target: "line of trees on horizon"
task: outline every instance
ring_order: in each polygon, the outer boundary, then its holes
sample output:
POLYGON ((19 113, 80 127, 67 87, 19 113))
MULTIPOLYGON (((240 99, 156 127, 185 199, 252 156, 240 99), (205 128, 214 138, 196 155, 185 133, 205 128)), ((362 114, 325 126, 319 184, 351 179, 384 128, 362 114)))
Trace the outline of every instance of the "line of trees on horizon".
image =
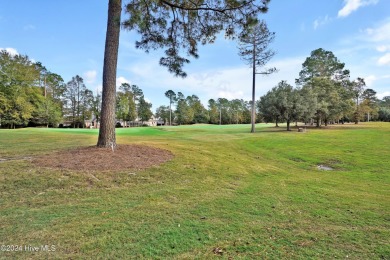
MULTIPOLYGON (((317 127, 335 123, 354 122, 358 124, 361 120, 370 121, 377 120, 390 122, 390 95, 380 100, 376 97, 376 91, 366 87, 364 79, 350 80, 350 71, 345 68, 345 64, 339 61, 332 52, 320 48, 311 52, 311 56, 307 58, 302 65, 302 69, 296 82, 295 88, 286 81, 282 80, 256 102, 257 122, 275 122, 276 127, 281 122, 287 122, 287 130, 290 130, 290 122, 315 123, 317 127)), ((179 91, 177 97, 174 91, 168 90, 165 94, 169 99, 169 106, 159 106, 155 114, 164 119, 167 124, 182 124, 205 123, 217 124, 250 123, 250 109, 252 102, 235 99, 230 101, 224 98, 210 99, 208 103, 208 110, 201 104, 198 97, 194 95, 185 98, 179 91), (172 111, 172 104, 176 104, 176 110, 172 111)))
POLYGON ((198 96, 193 94, 186 97, 183 93, 178 92, 176 96, 175 91, 169 90, 175 97, 174 99, 170 98, 170 106, 161 105, 156 110, 156 117, 161 118, 164 122, 165 125, 201 124, 249 124, 251 121, 251 102, 240 99, 229 100, 225 98, 212 99, 208 100, 208 107, 206 108, 201 102, 198 96), (176 106, 173 110, 171 106, 173 104, 176 106), (169 121, 171 117, 173 121, 169 121))
MULTIPOLYGON (((41 62, 32 62, 27 55, 13 55, 4 50, 0 51, 0 127, 5 128, 11 128, 31 126, 60 127, 64 127, 81 128, 86 127, 86 122, 93 119, 97 125, 100 121, 101 108, 102 98, 100 93, 94 94, 91 90, 87 88, 82 77, 78 75, 74 76, 71 80, 66 83, 61 76, 48 70, 41 62)), ((152 104, 146 101, 141 89, 135 85, 124 83, 119 88, 116 99, 116 114, 118 119, 126 121, 133 120, 148 121, 153 114, 151 111, 152 104)))
MULTIPOLYGON (((273 122, 277 125, 282 122, 287 122, 289 127, 290 123, 299 121, 318 125, 340 122, 358 122, 362 120, 370 121, 377 120, 390 122, 390 97, 385 97, 381 100, 376 99, 376 92, 372 89, 366 88, 364 79, 350 80, 348 71, 332 52, 321 49, 313 51, 303 64, 295 88, 286 81, 282 81, 256 101, 257 117, 256 122, 273 122)), ((12 55, 4 50, 0 52, 0 127, 12 128, 27 126, 37 126, 56 127, 66 122, 70 127, 85 127, 85 121, 93 119, 99 123, 101 108, 101 95, 93 92, 86 87, 82 77, 75 75, 69 82, 65 83, 61 76, 48 70, 40 62, 33 62, 25 55, 12 55)), ((182 93, 168 90, 165 94, 169 101, 166 105, 159 106, 156 110, 155 117, 163 120, 165 125, 177 125, 203 123, 216 124, 247 124, 251 122, 251 109, 252 101, 247 101, 240 99, 229 100, 225 98, 210 99, 206 108, 201 102, 198 96, 194 94, 186 96, 182 93)), ((142 122, 148 121, 153 115, 151 110, 152 104, 146 101, 142 89, 136 85, 125 83, 120 86, 116 96, 116 115, 117 119, 125 122, 138 120, 142 122)))

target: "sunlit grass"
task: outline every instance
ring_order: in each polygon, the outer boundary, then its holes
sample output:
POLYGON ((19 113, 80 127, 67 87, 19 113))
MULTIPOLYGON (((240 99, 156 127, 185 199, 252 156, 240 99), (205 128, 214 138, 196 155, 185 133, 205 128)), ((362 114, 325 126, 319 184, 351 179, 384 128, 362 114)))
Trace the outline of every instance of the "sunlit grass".
POLYGON ((91 129, 34 129, 0 130, 0 158, 19 159, 0 163, 0 243, 6 245, 56 245, 56 252, 0 252, 0 257, 33 258, 156 258, 203 259, 217 256, 214 249, 220 249, 223 258, 315 259, 332 258, 377 259, 390 257, 390 173, 390 124, 371 123, 369 124, 335 126, 328 129, 308 129, 307 133, 289 132, 260 123, 255 134, 249 134, 250 125, 211 126, 205 125, 170 127, 117 129, 118 144, 139 143, 167 149, 176 154, 174 159, 160 166, 136 173, 128 171, 103 173, 94 173, 38 168, 20 157, 30 157, 79 146, 95 145, 98 131, 91 129), (333 167, 334 171, 321 171, 316 168, 319 164, 333 167))

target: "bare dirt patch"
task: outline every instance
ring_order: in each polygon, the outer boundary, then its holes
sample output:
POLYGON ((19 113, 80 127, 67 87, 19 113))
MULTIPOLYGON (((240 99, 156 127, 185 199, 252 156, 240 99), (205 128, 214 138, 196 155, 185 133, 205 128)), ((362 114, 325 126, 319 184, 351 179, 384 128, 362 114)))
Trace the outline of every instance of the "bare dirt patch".
POLYGON ((332 167, 324 165, 318 165, 317 167, 319 170, 330 171, 334 170, 332 167))
POLYGON ((97 148, 96 146, 82 147, 75 149, 58 152, 38 157, 32 159, 32 163, 37 166, 44 167, 85 171, 118 171, 127 169, 140 170, 159 165, 173 158, 173 155, 170 151, 153 147, 140 145, 118 145, 114 151, 114 153, 111 148, 97 148))

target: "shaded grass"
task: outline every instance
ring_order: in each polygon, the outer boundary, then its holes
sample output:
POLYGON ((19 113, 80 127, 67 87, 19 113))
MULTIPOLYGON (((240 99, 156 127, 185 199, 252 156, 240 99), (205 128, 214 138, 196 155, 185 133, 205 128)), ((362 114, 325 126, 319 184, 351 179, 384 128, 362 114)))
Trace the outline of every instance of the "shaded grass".
MULTIPOLYGON (((0 257, 40 258, 44 257, 63 258, 155 258, 200 259, 216 257, 212 249, 221 248, 223 258, 294 258, 319 258, 385 259, 390 257, 389 236, 390 220, 389 215, 390 203, 389 184, 390 124, 371 123, 357 126, 350 125, 333 127, 326 129, 309 129, 307 133, 288 132, 258 124, 256 134, 248 134, 249 126, 196 126, 118 129, 118 143, 135 143, 146 144, 170 150, 175 154, 175 158, 161 166, 140 172, 116 172, 94 173, 94 179, 89 172, 35 168, 26 160, 11 161, 0 163, 0 244, 37 245, 54 244, 56 252, 0 252, 0 257), (317 170, 318 163, 331 166, 336 170, 327 172, 317 170)), ((0 130, 0 157, 31 156, 82 145, 94 145, 98 132, 88 129, 22 129, 14 131, 0 130)))

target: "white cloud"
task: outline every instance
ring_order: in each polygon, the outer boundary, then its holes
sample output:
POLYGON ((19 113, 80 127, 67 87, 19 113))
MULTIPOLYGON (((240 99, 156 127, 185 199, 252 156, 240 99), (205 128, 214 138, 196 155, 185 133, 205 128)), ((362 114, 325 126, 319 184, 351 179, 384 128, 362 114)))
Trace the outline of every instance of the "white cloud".
POLYGON ((386 65, 390 64, 390 18, 388 18, 383 21, 379 23, 374 27, 368 28, 361 31, 359 36, 354 39, 359 41, 364 44, 361 44, 358 46, 363 47, 362 50, 373 49, 380 53, 381 53, 379 57, 371 56, 376 64, 380 66, 386 65))
MULTIPOLYGON (((143 88, 152 89, 152 92, 163 93, 167 90, 171 89, 176 92, 181 92, 185 95, 196 94, 205 105, 210 98, 214 99, 222 97, 229 99, 235 99, 235 98, 247 100, 251 100, 252 80, 252 69, 244 65, 225 68, 217 68, 192 72, 188 71, 188 77, 184 79, 175 77, 167 72, 165 68, 158 66, 158 62, 151 60, 136 64, 126 69, 132 74, 132 79, 139 84, 143 88)), ((276 67, 280 72, 267 76, 258 75, 256 78, 256 99, 264 94, 282 80, 287 80, 290 84, 294 85, 295 79, 299 73, 304 57, 299 57, 295 58, 289 58, 270 62, 268 67, 276 67)))
POLYGON ((387 53, 378 59, 378 65, 381 66, 390 64, 390 52, 387 53))
POLYGON ((380 45, 382 46, 377 46, 376 49, 378 52, 387 52, 385 51, 390 50, 390 45, 385 46, 387 45, 380 45))
POLYGON ((164 91, 171 89, 176 92, 181 92, 185 95, 195 94, 202 98, 204 102, 211 98, 225 97, 226 98, 244 98, 243 86, 250 86, 251 72, 250 68, 242 66, 231 68, 226 68, 212 69, 194 72, 189 72, 188 76, 184 79, 175 77, 167 72, 165 68, 158 66, 158 63, 151 61, 140 64, 137 64, 129 68, 129 71, 134 74, 137 82, 142 85, 148 85, 148 88, 164 91))
POLYGON ((361 7, 377 4, 379 0, 344 0, 344 6, 338 13, 338 17, 345 17, 349 15, 361 7))
POLYGON ((326 25, 327 24, 331 22, 332 21, 332 17, 331 19, 327 14, 325 17, 320 17, 318 18, 314 21, 313 26, 314 30, 315 30, 320 26, 326 25))
POLYGON ((88 71, 84 73, 83 74, 85 82, 89 84, 93 84, 96 80, 97 75, 97 71, 95 70, 91 70, 89 71, 88 71))
POLYGON ((377 93, 377 95, 376 95, 379 100, 380 98, 380 100, 387 96, 390 96, 390 91, 386 91, 381 93, 377 93))
POLYGON ((94 90, 95 92, 93 93, 97 94, 100 94, 101 96, 102 92, 102 84, 100 84, 96 86, 94 90))
POLYGON ((122 85, 122 83, 129 83, 130 85, 130 81, 125 78, 126 77, 120 76, 122 77, 118 77, 116 80, 116 86, 120 87, 118 86, 122 85))
POLYGON ((364 80, 366 84, 366 86, 371 87, 373 86, 375 80, 376 82, 377 78, 375 75, 370 75, 366 77, 365 76, 364 80))
POLYGON ((390 43, 390 19, 386 19, 382 24, 375 28, 367 28, 365 31, 364 30, 366 39, 371 42, 377 42, 382 43, 380 42, 385 42, 385 46, 389 47, 390 43))
POLYGON ((17 50, 13 48, 9 48, 11 47, 7 48, 0 48, 0 51, 4 51, 3 50, 7 51, 10 55, 15 56, 13 55, 17 55, 19 54, 17 50))

